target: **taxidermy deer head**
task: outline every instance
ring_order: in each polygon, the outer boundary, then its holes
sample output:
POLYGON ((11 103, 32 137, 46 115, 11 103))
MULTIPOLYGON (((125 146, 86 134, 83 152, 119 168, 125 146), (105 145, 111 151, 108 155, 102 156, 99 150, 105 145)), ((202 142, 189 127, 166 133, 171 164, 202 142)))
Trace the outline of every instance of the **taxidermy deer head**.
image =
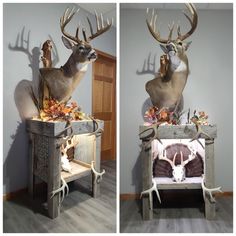
POLYGON ((166 150, 163 150, 159 155, 159 160, 163 160, 168 162, 171 166, 172 167, 172 171, 173 181, 177 182, 181 182, 185 180, 186 176, 185 175, 185 165, 189 163, 191 161, 196 157, 196 151, 192 150, 189 146, 189 150, 191 151, 191 154, 189 155, 187 160, 183 161, 183 154, 184 153, 180 152, 181 158, 181 164, 179 165, 175 165, 175 162, 177 154, 176 152, 173 158, 173 160, 169 159, 166 155, 166 150))
MULTIPOLYGON (((146 83, 146 90, 149 95, 154 106, 156 106, 160 109, 164 107, 168 108, 172 111, 182 110, 180 102, 182 97, 182 93, 187 81, 189 70, 188 59, 185 53, 189 46, 191 42, 185 42, 184 40, 188 38, 195 31, 198 22, 198 18, 196 10, 194 4, 188 3, 190 4, 185 4, 187 8, 191 13, 191 17, 185 13, 184 14, 189 21, 191 25, 191 29, 186 33, 182 35, 180 31, 180 25, 177 26, 177 38, 172 40, 172 34, 175 26, 174 21, 171 27, 169 24, 169 35, 167 39, 161 38, 160 34, 156 28, 157 14, 152 10, 150 22, 147 18, 146 22, 149 30, 151 34, 157 41, 160 45, 165 54, 164 56, 161 56, 160 65, 161 63, 160 71, 156 78, 146 83)), ((147 8, 147 14, 149 12, 147 8)))
POLYGON ((39 89, 39 94, 41 95, 39 99, 39 107, 42 108, 44 99, 49 98, 53 98, 61 102, 66 102, 70 99, 73 92, 83 77, 87 69, 87 65, 92 62, 96 60, 97 55, 90 43, 93 39, 99 36, 109 30, 112 25, 112 20, 110 23, 108 19, 105 24, 104 22, 102 14, 99 17, 95 11, 96 25, 97 27, 96 32, 93 31, 92 24, 89 18, 87 17, 91 35, 87 37, 85 29, 83 27, 82 32, 84 40, 80 39, 79 34, 80 26, 78 26, 75 36, 71 35, 65 31, 65 28, 72 18, 78 11, 71 10, 71 11, 67 8, 63 16, 61 17, 60 22, 61 31, 63 35, 62 40, 66 48, 67 48, 73 51, 66 63, 60 68, 44 68, 40 69, 41 79, 41 85, 39 89))

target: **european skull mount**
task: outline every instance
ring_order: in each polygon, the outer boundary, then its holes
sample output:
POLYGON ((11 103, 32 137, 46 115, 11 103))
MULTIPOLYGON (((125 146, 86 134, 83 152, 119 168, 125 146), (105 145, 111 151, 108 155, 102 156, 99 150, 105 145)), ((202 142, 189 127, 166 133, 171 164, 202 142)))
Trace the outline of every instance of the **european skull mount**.
POLYGON ((169 24, 169 35, 167 39, 162 39, 159 32, 156 28, 157 15, 154 10, 149 14, 149 10, 147 8, 147 14, 151 15, 150 20, 148 18, 146 21, 149 30, 152 36, 157 40, 165 54, 166 55, 161 56, 160 61, 161 66, 158 75, 154 79, 147 82, 145 86, 147 91, 154 106, 158 107, 160 109, 165 107, 173 111, 179 112, 183 109, 182 100, 182 93, 186 84, 189 72, 189 68, 188 59, 186 53, 185 53, 189 46, 191 42, 184 42, 195 30, 197 26, 198 21, 198 17, 195 6, 191 3, 185 4, 187 8, 191 14, 191 17, 185 13, 184 14, 190 23, 192 28, 186 33, 182 35, 180 31, 180 25, 177 26, 177 38, 172 40, 172 34, 175 27, 174 21, 171 27, 169 24))
POLYGON ((64 65, 59 68, 41 68, 40 71, 39 101, 39 108, 43 110, 43 101, 48 98, 53 98, 60 102, 66 103, 71 97, 73 92, 77 86, 80 82, 84 75, 87 70, 87 65, 97 59, 97 55, 90 43, 93 39, 99 36, 109 30, 112 25, 113 21, 109 22, 108 18, 106 22, 104 22, 102 14, 98 15, 95 11, 96 27, 96 32, 94 32, 90 19, 87 17, 91 35, 88 37, 86 34, 86 30, 82 27, 82 32, 84 40, 80 39, 79 35, 80 25, 77 27, 75 36, 71 35, 65 31, 65 28, 72 18, 79 10, 79 8, 76 12, 73 8, 71 11, 67 8, 63 16, 61 17, 60 22, 61 31, 64 36, 62 36, 62 40, 66 48, 71 49, 72 53, 67 61, 64 65))
POLYGON ((195 159, 196 155, 196 151, 194 150, 189 146, 188 147, 190 154, 186 160, 183 159, 183 154, 181 150, 180 153, 181 163, 177 165, 175 163, 177 152, 174 155, 173 160, 172 160, 167 157, 166 151, 165 147, 159 154, 159 160, 161 160, 165 161, 169 163, 172 169, 172 171, 173 181, 177 182, 181 182, 185 180, 186 176, 186 171, 185 166, 190 162, 195 159))

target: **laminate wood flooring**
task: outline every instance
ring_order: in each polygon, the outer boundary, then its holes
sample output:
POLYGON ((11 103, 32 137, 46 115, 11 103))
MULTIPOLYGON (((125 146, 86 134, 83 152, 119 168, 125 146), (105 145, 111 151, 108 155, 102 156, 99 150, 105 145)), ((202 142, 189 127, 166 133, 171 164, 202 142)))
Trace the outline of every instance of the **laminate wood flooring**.
POLYGON ((101 183, 101 196, 95 199, 91 197, 91 177, 88 176, 75 181, 69 184, 70 192, 68 196, 64 200, 62 204, 60 216, 53 220, 47 217, 47 213, 45 207, 45 203, 46 197, 36 197, 33 201, 26 193, 18 198, 10 201, 4 201, 3 206, 3 232, 6 233, 80 233, 111 233, 116 232, 116 166, 114 161, 103 161, 101 168, 105 168, 106 172, 101 183))
POLYGON ((200 208, 159 208, 154 208, 153 220, 147 221, 142 221, 141 210, 141 200, 129 200, 120 202, 120 232, 124 233, 233 233, 233 197, 218 197, 216 205, 216 216, 215 220, 206 220, 204 216, 204 212, 200 210, 200 208))

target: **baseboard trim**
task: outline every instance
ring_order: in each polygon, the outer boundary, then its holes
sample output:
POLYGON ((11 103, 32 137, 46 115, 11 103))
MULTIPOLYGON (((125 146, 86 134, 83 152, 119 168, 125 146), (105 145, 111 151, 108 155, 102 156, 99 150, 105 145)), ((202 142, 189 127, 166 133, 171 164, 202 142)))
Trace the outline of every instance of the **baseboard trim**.
MULTIPOLYGON (((126 193, 124 194, 120 194, 120 200, 124 201, 129 200, 135 200, 140 199, 140 194, 134 193, 126 193)), ((220 192, 215 194, 216 199, 217 198, 222 197, 233 197, 233 191, 228 191, 224 192, 220 192)))
POLYGON ((233 197, 233 191, 225 191, 227 192, 223 192, 215 193, 215 197, 233 197))
POLYGON ((21 195, 27 192, 28 190, 28 188, 24 188, 24 189, 17 190, 17 191, 4 194, 3 195, 3 201, 6 201, 11 200, 19 196, 20 195, 21 195))
MULTIPOLYGON (((28 188, 23 188, 25 189, 21 189, 14 192, 6 193, 8 194, 3 194, 3 201, 6 201, 11 200, 19 196, 19 195, 26 194, 24 193, 28 192, 28 188)), ((124 201, 129 200, 136 200, 140 199, 140 194, 134 193, 127 193, 125 194, 120 194, 120 200, 124 201)), ((220 192, 215 194, 215 196, 216 198, 221 197, 233 197, 233 191, 228 191, 224 192, 220 192)), ((43 183, 38 183, 40 184, 36 184, 37 189, 38 188, 43 187, 43 183)))
MULTIPOLYGON (((12 192, 4 194, 3 195, 3 201, 4 201, 12 200, 18 197, 23 194, 27 193, 28 192, 28 188, 25 188, 12 192)), ((39 191, 42 191, 45 186, 45 184, 46 183, 42 182, 40 183, 39 183, 35 185, 35 189, 37 189, 37 193, 39 191)))
POLYGON ((130 193, 126 194, 120 194, 120 200, 125 200, 123 201, 128 200, 135 200, 140 199, 140 194, 130 193))

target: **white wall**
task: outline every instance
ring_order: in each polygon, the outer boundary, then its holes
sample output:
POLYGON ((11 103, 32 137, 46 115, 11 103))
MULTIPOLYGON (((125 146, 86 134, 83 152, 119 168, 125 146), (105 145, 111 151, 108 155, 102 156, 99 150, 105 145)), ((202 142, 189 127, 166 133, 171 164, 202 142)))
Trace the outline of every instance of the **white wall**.
MULTIPOLYGON (((4 193, 11 192, 23 188, 27 186, 28 164, 28 155, 27 157, 28 147, 27 138, 24 124, 22 124, 14 101, 14 90, 17 84, 24 79, 32 81, 32 69, 28 66, 30 63, 27 56, 23 52, 13 51, 8 48, 9 43, 14 46, 18 34, 25 26, 25 38, 27 38, 28 31, 30 30, 30 53, 34 47, 34 52, 38 52, 43 42, 48 39, 50 34, 57 48, 59 56, 59 61, 56 67, 59 67, 66 62, 71 52, 65 48, 61 40, 61 34, 59 20, 67 6, 72 8, 73 4, 44 4, 4 4, 3 8, 4 12, 3 33, 4 37, 3 42, 4 69, 3 76, 3 82, 4 122, 3 129, 4 141, 3 145, 4 181, 4 193)), ((73 99, 77 101, 78 103, 86 113, 91 113, 92 97, 92 74, 91 64, 84 78, 74 93, 73 99)), ((98 38, 93 40, 92 44, 95 48, 115 56, 116 54, 116 28, 112 27, 110 30, 98 38)), ((91 14, 81 9, 78 16, 76 14, 68 26, 67 31, 74 34, 79 21, 79 19, 84 26, 89 27, 85 21, 86 14, 93 18, 91 14)), ((34 59, 34 71, 37 75, 38 67, 38 62, 34 59)))
MULTIPOLYGON (((198 10, 199 22, 196 32, 188 39, 193 41, 187 53, 189 60, 191 73, 189 77, 187 85, 184 91, 185 109, 189 108, 206 111, 209 115, 210 122, 217 124, 218 130, 218 136, 215 142, 215 173, 216 185, 222 186, 224 191, 233 191, 233 87, 233 69, 232 65, 233 53, 233 37, 232 30, 233 24, 232 20, 233 15, 231 10, 198 10)), ((146 10, 125 9, 121 9, 120 24, 121 45, 120 52, 120 115, 120 143, 121 147, 120 154, 120 168, 121 172, 120 177, 121 193, 132 193, 141 191, 141 168, 139 156, 140 150, 140 143, 138 135, 139 131, 139 125, 143 124, 142 113, 142 106, 148 95, 145 90, 145 83, 149 80, 153 78, 153 75, 139 75, 135 72, 142 69, 143 63, 151 52, 152 57, 157 54, 157 70, 159 67, 159 58, 162 52, 158 44, 153 38, 149 32, 145 22, 146 14, 146 10)), ((180 19, 182 33, 189 29, 188 21, 184 17, 181 10, 160 10, 158 16, 158 20, 162 22, 160 30, 162 36, 167 36, 167 24, 172 22, 173 20, 180 19)))

